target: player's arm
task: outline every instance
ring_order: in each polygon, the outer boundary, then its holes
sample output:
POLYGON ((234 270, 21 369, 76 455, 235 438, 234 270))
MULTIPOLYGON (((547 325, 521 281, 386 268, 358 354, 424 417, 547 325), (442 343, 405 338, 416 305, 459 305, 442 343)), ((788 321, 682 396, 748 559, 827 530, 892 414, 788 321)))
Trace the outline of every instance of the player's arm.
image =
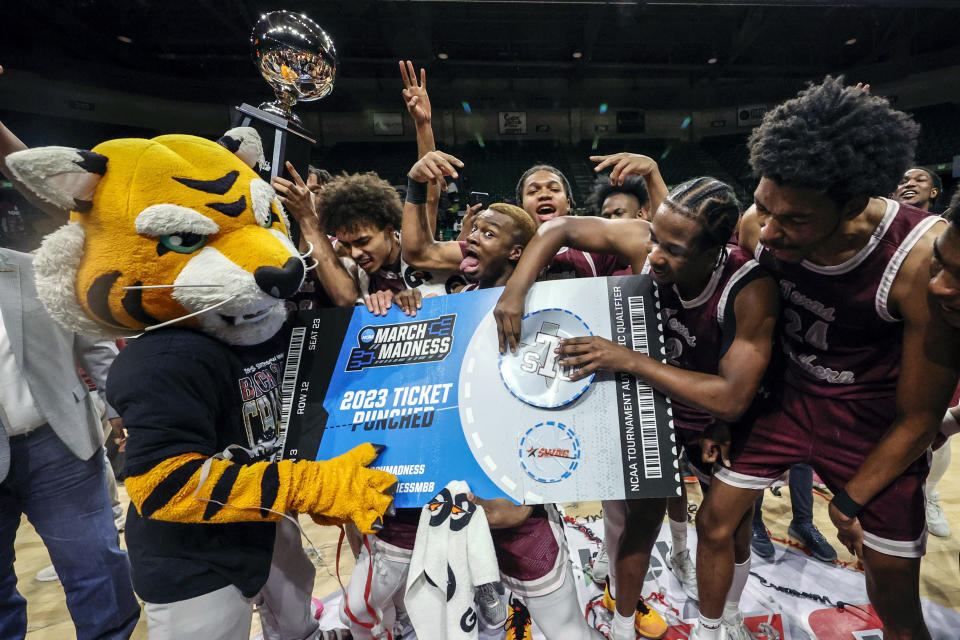
POLYGON ((655 213, 663 201, 668 196, 669 191, 660 173, 657 163, 651 158, 647 156, 625 152, 621 152, 616 154, 600 156, 590 156, 590 160, 599 163, 594 169, 596 173, 612 166, 610 177, 611 183, 622 186, 625 178, 629 175, 634 174, 641 175, 647 188, 650 204, 650 212, 655 213))
POLYGON ((327 235, 321 230, 319 217, 314 208, 312 194, 291 162, 286 162, 286 168, 292 180, 288 180, 278 176, 273 178, 272 185, 277 192, 280 201, 300 227, 301 235, 301 243, 308 243, 312 248, 310 256, 317 264, 315 272, 318 280, 336 306, 346 307, 353 306, 360 294, 356 281, 348 272, 335 252, 327 235))
POLYGON ((404 261, 418 269, 450 270, 457 271, 463 259, 463 255, 460 244, 455 241, 438 242, 434 238, 429 222, 426 205, 427 182, 442 180, 444 176, 457 177, 457 169, 463 167, 463 163, 452 155, 437 151, 430 151, 415 163, 409 173, 407 200, 404 204, 402 221, 401 248, 404 261))
MULTIPOLYGON (((414 67, 411 61, 398 61, 403 85, 402 96, 406 107, 414 121, 415 127, 418 151, 418 159, 435 149, 435 140, 432 128, 432 109, 426 87, 426 72, 424 68, 420 68, 420 77, 418 82, 414 67)), ((427 196, 426 207, 427 220, 431 236, 435 237, 440 188, 437 183, 429 183, 427 196)))
POLYGON ((720 361, 717 375, 694 371, 672 366, 603 338, 595 337, 565 339, 560 343, 561 366, 578 368, 572 379, 578 379, 588 376, 598 369, 631 373, 678 402, 698 408, 725 422, 733 422, 739 419, 752 403, 770 360, 779 302, 775 283, 771 277, 761 277, 745 286, 734 300, 735 334, 730 346, 720 361))
POLYGON ((649 236, 649 223, 641 219, 625 220, 607 220, 596 217, 583 217, 563 216, 549 221, 540 226, 536 234, 526 247, 494 310, 494 314, 497 324, 500 353, 505 353, 507 347, 514 353, 519 340, 526 295, 540 273, 550 262, 559 250, 564 246, 590 252, 619 255, 624 262, 631 265, 635 273, 640 272, 646 259, 649 236))
POLYGON ((865 505, 894 480, 930 446, 939 431, 945 410, 957 385, 960 350, 960 332, 951 328, 930 312, 927 290, 933 239, 942 231, 942 223, 931 228, 910 252, 894 282, 891 292, 892 311, 898 312, 904 323, 901 370, 896 391, 897 412, 893 424, 846 485, 839 505, 837 495, 830 505, 830 517, 839 528, 841 541, 851 549, 858 549, 862 536, 857 519, 846 516, 839 510, 846 504, 845 512, 851 510, 845 501, 846 495, 857 505, 865 505))

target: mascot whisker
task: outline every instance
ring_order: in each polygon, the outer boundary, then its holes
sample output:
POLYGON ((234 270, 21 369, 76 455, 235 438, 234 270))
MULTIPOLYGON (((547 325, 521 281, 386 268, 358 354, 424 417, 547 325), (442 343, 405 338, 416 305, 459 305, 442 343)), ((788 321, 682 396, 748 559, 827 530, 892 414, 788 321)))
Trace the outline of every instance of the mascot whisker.
POLYGON ((262 617, 265 637, 308 637, 317 624, 308 613, 314 568, 304 555, 296 529, 282 525, 284 513, 304 513, 325 524, 353 522, 363 532, 377 531, 391 506, 396 477, 368 467, 382 449, 368 443, 328 462, 283 460, 280 388, 289 334, 284 300, 298 291, 308 269, 289 237, 289 223, 272 187, 251 168, 263 156, 259 137, 252 128, 235 128, 216 142, 188 135, 106 141, 89 151, 62 147, 33 148, 7 155, 6 165, 31 196, 69 213, 69 222, 45 239, 35 258, 37 289, 43 305, 58 322, 76 333, 105 337, 140 335, 123 349, 111 368, 106 395, 128 429, 126 485, 131 501, 125 529, 136 591, 145 602, 151 635, 182 637, 187 619, 196 638, 248 637, 251 602, 285 611, 284 619, 262 617), (237 447, 253 452, 242 459, 217 454, 237 447), (200 607, 211 612, 200 621, 188 615, 200 607), (292 590, 304 597, 274 601, 292 590))

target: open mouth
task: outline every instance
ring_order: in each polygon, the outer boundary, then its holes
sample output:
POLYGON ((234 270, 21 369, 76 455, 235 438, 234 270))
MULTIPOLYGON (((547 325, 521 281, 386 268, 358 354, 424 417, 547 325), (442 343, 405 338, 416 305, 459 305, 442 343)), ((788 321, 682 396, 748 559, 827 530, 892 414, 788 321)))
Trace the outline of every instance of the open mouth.
POLYGON ((239 316, 234 316, 222 314, 218 314, 224 319, 224 321, 233 326, 255 322, 267 315, 273 307, 270 306, 254 313, 246 314, 239 316))
POLYGON ((479 258, 473 249, 466 249, 464 257, 460 265, 460 270, 467 274, 475 274, 479 269, 479 258))
POLYGON ((907 189, 901 193, 901 198, 907 199, 915 197, 918 195, 916 191, 911 189, 907 189))
POLYGON ((556 216, 556 208, 550 204, 545 203, 538 206, 536 210, 537 216, 542 220, 547 220, 552 218, 556 216))

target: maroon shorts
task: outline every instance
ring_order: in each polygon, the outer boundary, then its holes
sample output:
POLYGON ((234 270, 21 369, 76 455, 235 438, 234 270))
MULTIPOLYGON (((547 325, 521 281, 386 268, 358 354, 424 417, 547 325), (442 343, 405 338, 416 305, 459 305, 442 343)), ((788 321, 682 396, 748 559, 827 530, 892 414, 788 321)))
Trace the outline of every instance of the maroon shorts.
MULTIPOLYGON (((737 487, 762 490, 796 463, 807 463, 813 467, 827 486, 834 492, 844 487, 889 428, 896 414, 895 398, 891 397, 850 400, 842 400, 804 394, 784 384, 771 409, 761 414, 733 449, 731 468, 718 468, 714 475, 726 484, 737 487)), ((929 467, 929 455, 923 455, 865 506, 859 517, 864 530, 864 545, 884 554, 905 557, 920 557, 925 553, 926 528, 924 486, 929 467)))
POLYGON ((503 581, 512 590, 523 596, 537 596, 551 593, 561 586, 565 577, 567 552, 562 526, 556 508, 552 505, 535 506, 532 516, 518 527, 492 531, 494 547, 503 581))

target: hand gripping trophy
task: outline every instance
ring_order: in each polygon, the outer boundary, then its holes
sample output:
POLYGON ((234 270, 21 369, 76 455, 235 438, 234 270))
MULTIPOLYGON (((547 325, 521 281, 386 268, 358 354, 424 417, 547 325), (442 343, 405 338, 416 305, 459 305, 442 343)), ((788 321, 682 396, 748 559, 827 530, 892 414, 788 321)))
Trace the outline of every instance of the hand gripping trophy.
POLYGON ((339 62, 333 40, 323 29, 304 14, 283 10, 263 14, 253 28, 250 38, 252 58, 261 74, 274 91, 277 100, 263 103, 257 108, 245 103, 236 109, 241 113, 240 126, 253 126, 258 130, 263 141, 265 160, 261 173, 267 180, 281 173, 285 161, 290 160, 295 166, 302 167, 309 161, 309 148, 318 141, 313 133, 304 128, 301 119, 291 111, 295 103, 322 99, 332 92, 339 62))

